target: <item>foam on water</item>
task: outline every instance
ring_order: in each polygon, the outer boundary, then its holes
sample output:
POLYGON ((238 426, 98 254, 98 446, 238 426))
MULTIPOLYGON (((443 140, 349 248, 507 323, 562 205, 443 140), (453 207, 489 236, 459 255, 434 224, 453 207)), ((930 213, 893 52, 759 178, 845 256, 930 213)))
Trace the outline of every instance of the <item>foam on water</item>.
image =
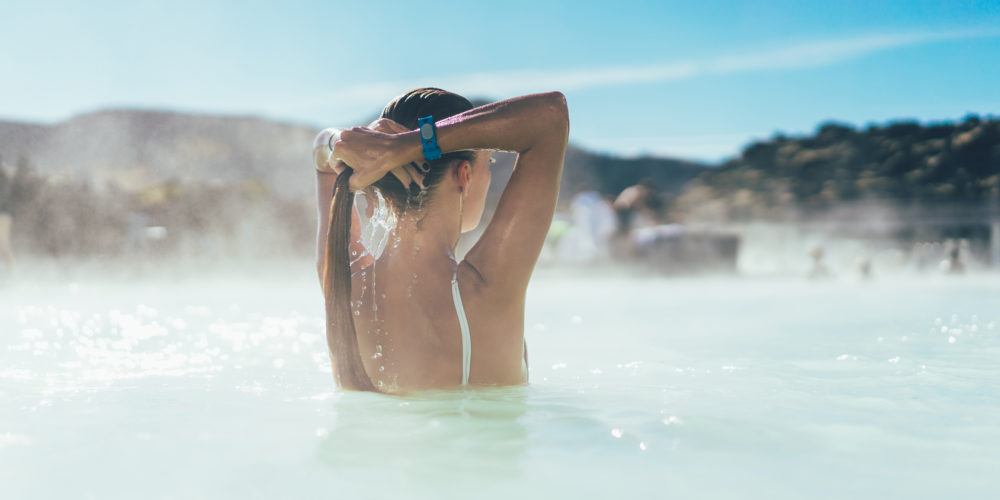
POLYGON ((215 281, 13 286, 0 290, 0 472, 5 497, 303 497, 324 494, 366 498, 504 497, 514 495, 603 498, 629 492, 648 496, 801 498, 990 497, 999 492, 991 473, 1000 469, 1000 327, 1000 280, 914 280, 867 284, 561 277, 542 273, 529 290, 526 326, 532 384, 527 387, 431 393, 398 397, 335 391, 323 333, 322 300, 314 281, 256 282, 215 281))

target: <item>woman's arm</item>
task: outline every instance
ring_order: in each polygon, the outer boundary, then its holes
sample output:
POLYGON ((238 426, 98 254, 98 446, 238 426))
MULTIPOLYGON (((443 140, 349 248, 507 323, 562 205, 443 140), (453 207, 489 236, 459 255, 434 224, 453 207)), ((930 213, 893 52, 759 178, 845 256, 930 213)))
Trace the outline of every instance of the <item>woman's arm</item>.
POLYGON ((330 208, 332 200, 333 189, 337 176, 328 161, 330 151, 327 140, 335 129, 327 129, 320 132, 314 141, 313 152, 314 165, 316 169, 317 191, 317 270, 319 278, 322 284, 326 252, 327 238, 330 221, 330 208))
POLYGON ((552 222, 557 200, 569 130, 568 109, 562 93, 550 93, 485 106, 464 119, 442 124, 438 143, 447 151, 473 148, 499 149, 518 152, 518 157, 513 172, 489 224, 477 243, 465 256, 466 261, 479 271, 486 287, 517 302, 510 304, 496 304, 500 307, 511 306, 519 307, 552 222))
MULTIPOLYGON (((466 261, 477 269, 487 286, 500 292, 501 296, 522 297, 550 226, 557 199, 569 128, 568 112, 565 97, 558 92, 522 96, 486 105, 436 122, 438 143, 443 153, 471 149, 487 149, 513 151, 519 154, 515 169, 489 225, 477 244, 466 256, 466 261)), ((350 182, 361 187, 379 178, 395 166, 422 160, 422 149, 417 130, 395 135, 380 134, 364 129, 344 131, 334 146, 337 156, 355 169, 350 182)))

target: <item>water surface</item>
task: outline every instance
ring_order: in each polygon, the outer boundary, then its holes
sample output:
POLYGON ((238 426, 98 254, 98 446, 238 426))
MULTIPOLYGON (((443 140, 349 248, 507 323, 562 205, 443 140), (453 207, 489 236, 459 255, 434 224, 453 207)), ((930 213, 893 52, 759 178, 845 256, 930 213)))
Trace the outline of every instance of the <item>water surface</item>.
POLYGON ((192 275, 171 279, 16 282, 0 289, 0 478, 7 498, 385 498, 616 497, 623 494, 701 498, 996 498, 1000 490, 994 475, 1000 468, 1000 284, 996 276, 961 279, 912 277, 868 283, 749 279, 675 279, 542 270, 530 286, 526 323, 531 386, 395 397, 334 391, 323 335, 322 305, 314 276, 305 271, 284 279, 271 273, 254 279, 192 275))

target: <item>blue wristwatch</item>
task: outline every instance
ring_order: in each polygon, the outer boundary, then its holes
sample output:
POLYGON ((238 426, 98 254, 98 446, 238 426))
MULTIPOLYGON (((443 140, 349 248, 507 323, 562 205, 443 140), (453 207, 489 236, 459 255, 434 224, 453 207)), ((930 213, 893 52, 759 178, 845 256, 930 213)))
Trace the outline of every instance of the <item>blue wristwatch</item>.
POLYGON ((435 123, 432 115, 418 119, 418 123, 423 153, 424 157, 428 160, 436 160, 442 156, 441 151, 437 143, 435 123))

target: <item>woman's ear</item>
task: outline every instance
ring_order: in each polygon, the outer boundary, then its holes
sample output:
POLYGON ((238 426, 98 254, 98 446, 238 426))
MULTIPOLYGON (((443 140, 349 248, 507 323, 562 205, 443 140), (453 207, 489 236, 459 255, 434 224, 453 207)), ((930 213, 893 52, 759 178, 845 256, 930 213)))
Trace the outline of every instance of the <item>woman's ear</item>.
POLYGON ((460 188, 460 192, 464 193, 467 192, 470 184, 472 167, 470 162, 466 160, 460 160, 457 164, 455 168, 456 181, 460 188))

